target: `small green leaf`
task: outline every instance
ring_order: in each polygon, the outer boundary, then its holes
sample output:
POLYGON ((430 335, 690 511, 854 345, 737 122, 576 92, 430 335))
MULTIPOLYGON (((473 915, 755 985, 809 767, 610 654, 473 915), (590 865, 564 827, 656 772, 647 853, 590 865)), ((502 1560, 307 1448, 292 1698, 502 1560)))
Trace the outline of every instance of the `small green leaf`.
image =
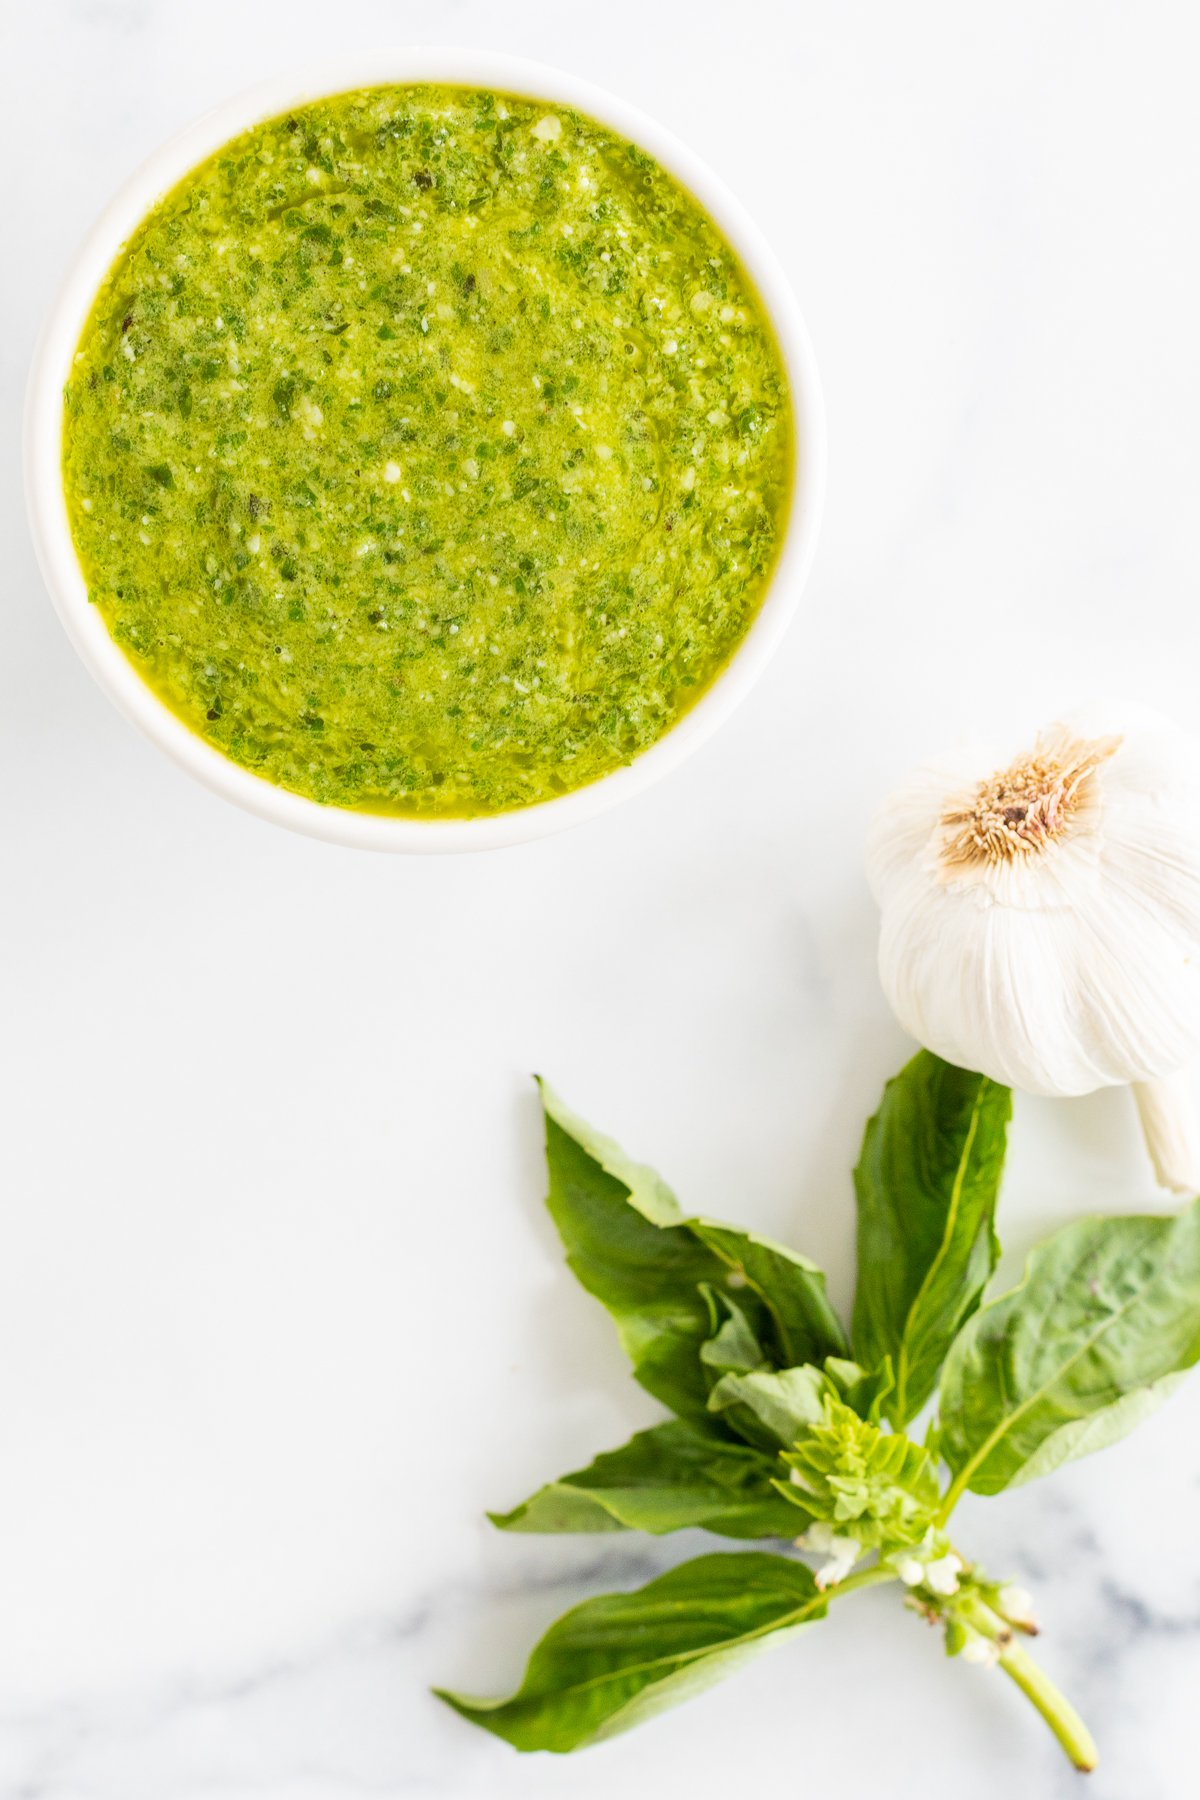
POLYGON ((438 1689, 439 1696, 465 1717, 524 1751, 567 1752, 619 1733, 716 1682, 771 1636, 785 1634, 825 1615, 826 1602, 805 1565, 777 1556, 747 1552, 710 1555, 684 1564, 635 1591, 597 1597, 573 1609, 551 1627, 532 1652, 520 1689, 507 1700, 475 1700, 438 1689))
POLYGON ((882 1405, 893 1385, 889 1359, 871 1375, 849 1359, 827 1356, 822 1369, 812 1365, 777 1371, 766 1370, 730 1371, 717 1383, 709 1397, 709 1411, 721 1414, 746 1441, 771 1449, 791 1447, 807 1428, 823 1418, 827 1398, 840 1399, 863 1419, 877 1424, 882 1405))
POLYGON ((849 1352, 843 1326, 827 1297, 824 1274, 810 1261, 781 1244, 715 1221, 691 1216, 683 1222, 688 1232, 713 1255, 721 1279, 752 1317, 751 1304, 763 1316, 754 1325, 765 1348, 776 1366, 789 1367, 849 1352))
POLYGON ((858 1361, 872 1368, 891 1356, 896 1384, 883 1409, 896 1426, 908 1424, 932 1393, 941 1363, 959 1328, 978 1306, 999 1254, 993 1225, 1012 1099, 1008 1088, 954 1067, 923 1050, 887 1085, 879 1111, 868 1124, 855 1180, 858 1214, 858 1283, 854 1313, 854 1346, 858 1361))
POLYGON ((704 1283, 700 1290, 709 1303, 714 1334, 702 1344, 698 1352, 701 1362, 712 1371, 714 1381, 727 1372, 745 1373, 769 1366, 764 1351, 743 1310, 730 1296, 704 1283))
POLYGON ((955 1477, 944 1513, 965 1489, 989 1495, 1050 1472, 1066 1461, 1114 1443, 1161 1403, 1183 1373, 1200 1359, 1200 1205, 1198 1201, 1178 1215, 1095 1218, 1073 1222, 1032 1253, 1021 1285, 982 1309, 966 1326, 948 1357, 941 1384, 938 1448, 955 1477))
POLYGON ((772 1448, 791 1446, 806 1427, 820 1421, 831 1384, 819 1368, 809 1365, 781 1371, 757 1371, 727 1374, 716 1384, 709 1398, 710 1411, 725 1415, 742 1436, 772 1448))
POLYGON ((845 1403, 861 1417, 877 1424, 884 1411, 884 1405, 896 1385, 891 1357, 885 1357, 877 1368, 869 1372, 853 1361, 830 1357, 825 1360, 824 1370, 845 1403))
POLYGON ((792 1536, 800 1529, 795 1512, 771 1486, 777 1467, 775 1456, 732 1441, 713 1430, 675 1419, 637 1434, 625 1447, 598 1456, 589 1467, 553 1481, 509 1513, 488 1515, 500 1529, 527 1532, 588 1532, 633 1529, 659 1534, 686 1528, 703 1528, 735 1539, 792 1536))
POLYGON ((589 1129, 542 1083, 550 1189, 547 1203, 567 1250, 569 1264, 581 1284, 610 1310, 639 1383, 679 1414, 706 1422, 710 1374, 700 1359, 701 1346, 714 1334, 711 1289, 736 1305, 770 1361, 783 1368, 846 1352, 844 1333, 826 1295, 823 1275, 810 1263, 782 1246, 715 1222, 683 1216, 671 1192, 653 1171, 630 1161, 614 1143, 589 1129))

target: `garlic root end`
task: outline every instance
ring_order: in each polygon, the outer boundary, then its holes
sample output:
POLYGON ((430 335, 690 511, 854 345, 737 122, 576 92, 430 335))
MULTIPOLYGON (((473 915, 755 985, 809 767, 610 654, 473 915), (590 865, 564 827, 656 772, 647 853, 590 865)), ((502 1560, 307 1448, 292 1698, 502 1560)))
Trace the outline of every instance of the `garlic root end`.
POLYGON ((1132 1089, 1137 1105, 1148 1152, 1160 1185, 1179 1194, 1200 1194, 1200 1125, 1187 1072, 1180 1071, 1172 1075, 1145 1082, 1134 1083, 1132 1089))

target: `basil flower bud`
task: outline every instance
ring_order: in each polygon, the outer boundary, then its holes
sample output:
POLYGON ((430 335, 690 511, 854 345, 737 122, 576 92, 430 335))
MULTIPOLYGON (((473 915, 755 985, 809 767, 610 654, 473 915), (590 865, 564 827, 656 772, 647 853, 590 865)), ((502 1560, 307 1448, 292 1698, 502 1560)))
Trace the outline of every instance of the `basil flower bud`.
POLYGON ((862 1546, 856 1538, 836 1533, 827 1521, 815 1520, 796 1541, 798 1547, 826 1558, 815 1574, 816 1585, 823 1589, 837 1584, 848 1574, 862 1553, 862 1546))

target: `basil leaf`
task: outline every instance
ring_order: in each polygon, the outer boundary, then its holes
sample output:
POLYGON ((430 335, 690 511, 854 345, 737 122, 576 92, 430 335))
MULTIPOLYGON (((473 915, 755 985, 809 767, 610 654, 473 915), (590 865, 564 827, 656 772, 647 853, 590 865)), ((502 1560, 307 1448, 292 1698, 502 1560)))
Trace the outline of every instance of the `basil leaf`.
POLYGON ((747 1552, 710 1555, 681 1565, 636 1591, 596 1597, 573 1609, 551 1627, 532 1652, 520 1689, 507 1700, 475 1700, 439 1689, 438 1694, 461 1715, 521 1749, 566 1752, 621 1732, 720 1679, 771 1635, 783 1635, 823 1616, 827 1604, 806 1566, 782 1557, 747 1552))
POLYGON ((768 1359, 783 1367, 845 1352, 844 1334, 826 1295, 823 1275, 813 1265, 780 1245, 714 1222, 684 1217, 662 1180, 576 1118, 543 1083, 549 1186, 548 1205, 577 1278, 612 1314, 639 1383, 680 1415, 705 1420, 710 1379, 699 1352, 715 1329, 708 1288, 733 1301, 768 1359))
POLYGON ((1009 1089, 922 1051, 887 1085, 879 1111, 868 1124, 855 1177, 858 1217, 858 1278, 853 1331, 856 1359, 871 1368, 891 1356, 896 1384, 883 1409, 898 1428, 910 1421, 933 1392, 941 1363, 958 1330, 978 1306, 1000 1252, 993 1225, 1012 1101, 1009 1089))
POLYGON ((781 1244, 712 1220, 692 1216, 681 1223, 712 1255, 726 1287, 736 1292, 740 1305, 750 1314, 753 1299, 758 1316, 754 1328, 771 1359, 779 1367, 795 1366, 848 1352, 846 1333, 826 1294, 825 1277, 815 1264, 781 1244))
POLYGON ((878 1370, 868 1375, 858 1364, 841 1358, 827 1357, 822 1370, 812 1365, 780 1371, 730 1371, 717 1383, 709 1397, 709 1410, 725 1417, 743 1439, 772 1451, 794 1447, 798 1438, 824 1418, 826 1399, 839 1398, 864 1420, 877 1425, 883 1402, 892 1387, 891 1363, 887 1358, 878 1370))
POLYGON ((1162 1401, 1184 1371, 1200 1359, 1200 1202, 1177 1215, 1085 1219, 1069 1225, 1032 1253, 1021 1285, 982 1309, 966 1326, 947 1359, 941 1385, 938 1449, 954 1475, 945 1511, 965 1488, 989 1495, 1050 1472, 1066 1461, 1117 1441, 1162 1401))
POLYGON ((714 1381, 727 1372, 745 1373, 770 1365, 743 1309, 726 1294, 719 1293, 704 1283, 700 1290, 709 1304, 713 1333, 701 1346, 698 1353, 701 1361, 713 1374, 714 1381))
POLYGON ((659 1534, 686 1528, 703 1528, 735 1539, 794 1536, 799 1528, 794 1512, 772 1488, 777 1458, 687 1422, 672 1420, 637 1434, 624 1447, 598 1456, 590 1465, 547 1485, 510 1513, 489 1515, 499 1528, 525 1532, 587 1532, 632 1529, 659 1534))
POLYGON ((890 1357, 885 1357, 877 1368, 869 1372, 853 1361, 831 1357, 826 1359, 824 1369, 842 1400, 861 1417, 876 1424, 882 1415, 885 1402, 894 1389, 895 1379, 890 1357))
POLYGON ((813 1365, 779 1371, 730 1372, 717 1383, 709 1397, 709 1410, 724 1415, 742 1437, 774 1450, 792 1445, 804 1429, 822 1419, 825 1398, 833 1389, 827 1377, 813 1365))

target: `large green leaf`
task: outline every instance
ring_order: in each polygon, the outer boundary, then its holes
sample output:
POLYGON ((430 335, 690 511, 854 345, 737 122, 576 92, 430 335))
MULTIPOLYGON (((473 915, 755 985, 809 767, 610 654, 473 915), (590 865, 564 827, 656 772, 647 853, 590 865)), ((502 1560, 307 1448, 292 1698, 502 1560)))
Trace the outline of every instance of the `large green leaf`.
POLYGON ((1116 1441, 1159 1404, 1183 1372, 1200 1359, 1200 1201, 1177 1215, 1083 1219, 1064 1228, 1031 1254, 1022 1284, 982 1309, 966 1326, 947 1359, 941 1383, 939 1446, 954 1476, 946 1510, 965 1488, 988 1495, 1049 1472, 1066 1461, 1116 1441))
POLYGON ((532 1652, 520 1689, 507 1700, 475 1700, 439 1690, 440 1696, 464 1716, 523 1750, 569 1751, 624 1730, 715 1682, 770 1636, 792 1631, 824 1615, 826 1603, 806 1566, 779 1556, 748 1552, 710 1555, 681 1565, 635 1592, 601 1596, 576 1607, 551 1627, 532 1652))
POLYGON ((500 1528, 526 1532, 591 1532, 630 1528, 658 1534, 685 1528, 703 1528, 736 1539, 793 1536, 802 1528, 793 1509, 771 1486, 779 1465, 775 1457, 688 1422, 673 1420, 639 1433, 622 1448, 598 1456, 588 1467, 550 1483, 509 1513, 489 1515, 500 1528))
POLYGON ((717 1373, 701 1364, 700 1348, 714 1334, 712 1295, 723 1294, 734 1304, 770 1361, 784 1367, 845 1353, 845 1336, 826 1295, 824 1277, 815 1266, 780 1245, 711 1221, 684 1217, 669 1190, 654 1172, 629 1160, 617 1146, 586 1126, 543 1084, 550 1189, 547 1202, 578 1280, 611 1312, 639 1383, 683 1417, 705 1418, 709 1389, 717 1373))
POLYGON ((858 1281, 854 1313, 854 1342, 857 1359, 870 1369, 891 1356, 896 1383, 883 1408, 897 1426, 903 1427, 931 1396, 945 1354, 962 1324, 978 1306, 999 1254, 993 1223, 1012 1101, 1009 1090, 982 1076, 960 1070, 923 1050, 887 1085, 879 1111, 868 1124, 855 1179, 858 1213, 858 1281))

